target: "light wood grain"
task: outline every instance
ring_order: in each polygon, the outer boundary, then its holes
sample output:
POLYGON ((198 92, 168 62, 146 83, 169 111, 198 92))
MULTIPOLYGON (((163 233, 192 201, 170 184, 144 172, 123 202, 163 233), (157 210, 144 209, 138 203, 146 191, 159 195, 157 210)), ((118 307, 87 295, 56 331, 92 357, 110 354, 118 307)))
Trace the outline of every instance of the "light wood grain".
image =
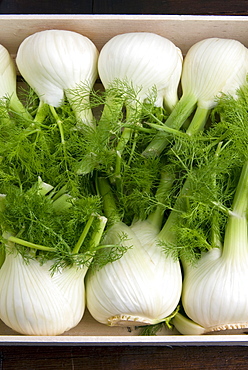
POLYGON ((248 46, 248 37, 247 33, 248 17, 244 16, 205 16, 175 15, 86 15, 12 15, 0 16, 0 24, 1 28, 0 41, 9 51, 14 57, 20 44, 24 38, 38 31, 49 29, 64 29, 78 32, 90 38, 96 45, 99 50, 109 39, 117 34, 128 32, 153 32, 168 38, 181 48, 184 54, 195 42, 207 37, 214 37, 233 38, 238 40, 248 46))

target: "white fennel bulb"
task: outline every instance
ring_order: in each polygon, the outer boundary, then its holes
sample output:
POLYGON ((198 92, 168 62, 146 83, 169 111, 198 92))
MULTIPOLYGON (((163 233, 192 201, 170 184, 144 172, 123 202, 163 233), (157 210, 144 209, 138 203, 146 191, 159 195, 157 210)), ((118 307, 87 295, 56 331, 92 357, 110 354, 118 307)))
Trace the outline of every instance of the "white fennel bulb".
POLYGON ((130 229, 134 232, 137 238, 141 240, 143 239, 143 243, 142 244, 143 248, 149 247, 150 243, 153 242, 159 233, 160 229, 159 225, 157 225, 151 222, 150 223, 148 219, 146 220, 136 220, 130 225, 130 229))
POLYGON ((183 93, 189 96, 192 95, 197 101, 198 106, 203 108, 210 109, 214 107, 217 103, 217 98, 224 94, 236 95, 236 91, 245 83, 248 70, 248 50, 243 44, 236 40, 220 38, 209 38, 198 42, 189 49, 184 60, 181 80, 183 93))
MULTIPOLYGON (((248 272, 248 247, 247 234, 248 230, 247 217, 248 191, 248 163, 245 161, 236 192, 232 208, 229 212, 224 238, 223 247, 218 248, 214 248, 203 254, 197 263, 192 265, 184 262, 184 277, 182 295, 182 302, 184 310, 190 320, 204 328, 204 332, 209 332, 230 329, 239 329, 248 327, 248 292, 247 288, 248 272)), ((175 320, 177 326, 180 332, 180 323, 175 320)))
POLYGON ((14 252, 6 253, 5 260, 0 270, 0 317, 2 321, 16 332, 27 335, 34 335, 51 336, 58 335, 76 326, 82 318, 85 308, 85 294, 84 279, 87 268, 68 267, 61 270, 57 271, 52 275, 50 269, 52 265, 53 261, 47 261, 42 265, 36 260, 32 259, 27 263, 19 253, 14 252))
MULTIPOLYGON (((150 325, 162 322, 173 314, 180 300, 182 285, 182 279, 179 261, 169 257, 163 250, 161 242, 169 241, 168 224, 161 229, 161 224, 164 212, 158 207, 155 212, 150 214, 146 220, 136 220, 129 226, 120 220, 111 188, 105 178, 98 178, 98 187, 103 199, 104 210, 107 216, 113 223, 106 232, 102 244, 103 262, 108 256, 108 247, 117 246, 124 249, 124 254, 117 254, 118 259, 107 259, 108 263, 101 264, 101 257, 98 263, 93 263, 86 276, 86 300, 89 311, 94 318, 101 323, 112 326, 150 325)), ((170 186, 164 180, 161 186, 170 186)))
MULTIPOLYGON (((243 86, 246 82, 248 70, 248 50, 243 44, 236 40, 220 38, 208 38, 200 41, 193 45, 188 51, 184 59, 181 78, 182 95, 172 112, 166 121, 165 126, 175 129, 180 129, 193 112, 193 117, 188 123, 187 134, 192 135, 197 133, 203 129, 208 119, 211 109, 215 107, 219 98, 224 94, 227 94, 236 97, 237 90, 243 86)), ((159 155, 170 142, 166 128, 163 133, 159 132, 145 150, 143 155, 159 155)), ((162 130, 161 125, 158 129, 162 130)))
POLYGON ((41 101, 53 107, 59 107, 63 102, 65 94, 75 113, 77 118, 85 124, 90 124, 93 120, 92 110, 89 107, 89 95, 97 77, 97 68, 98 50, 92 41, 79 33, 65 30, 45 30, 33 34, 23 40, 18 49, 17 53, 16 62, 20 73, 37 94, 41 101))
POLYGON ((8 326, 19 333, 29 335, 59 335, 77 325, 83 316, 85 308, 85 291, 84 278, 100 241, 107 220, 96 212, 89 212, 84 203, 77 198, 72 196, 66 187, 60 188, 58 192, 53 186, 39 178, 28 190, 20 192, 18 188, 16 194, 8 191, 0 196, 0 215, 3 245, 0 256, 0 319, 8 326), (22 232, 18 232, 20 226, 22 232))
POLYGON ((105 88, 109 88, 116 80, 127 83, 137 91, 137 99, 143 102, 151 93, 153 88, 156 87, 157 97, 156 106, 163 106, 164 102, 167 108, 172 109, 178 100, 178 86, 181 74, 182 66, 182 54, 180 49, 172 42, 166 38, 156 34, 147 32, 135 32, 116 35, 105 44, 100 52, 98 63, 98 69, 100 78, 105 88))
POLYGON ((142 120, 143 109, 146 102, 156 111, 160 111, 164 109, 171 111, 178 101, 178 87, 181 75, 182 67, 182 54, 180 49, 172 42, 166 38, 156 34, 148 32, 131 32, 117 35, 110 39, 103 47, 100 52, 98 62, 98 70, 101 81, 105 89, 106 97, 100 121, 99 127, 107 127, 110 132, 113 128, 110 123, 114 120, 114 122, 122 122, 123 105, 125 109, 125 120, 128 125, 124 128, 116 150, 116 161, 114 176, 117 180, 120 176, 121 159, 127 143, 133 134, 133 130, 134 126, 140 127, 142 120))
POLYGON ((103 244, 118 245, 129 247, 121 258, 105 265, 98 270, 89 272, 86 279, 86 288, 87 306, 92 316, 101 323, 112 326, 147 325, 151 325, 164 321, 165 318, 172 314, 178 305, 181 293, 182 281, 180 263, 166 256, 159 245, 157 238, 159 230, 147 221, 138 221, 130 227, 119 221, 109 229, 103 244), (123 239, 124 234, 127 238, 123 239))
POLYGON ((1 67, 0 72, 0 98, 9 97, 10 97, 14 94, 16 94, 16 72, 14 63, 8 51, 4 46, 0 45, 0 63, 1 67))
POLYGON ((248 278, 247 265, 248 267, 248 258, 241 253, 239 258, 229 259, 217 249, 213 249, 206 254, 196 266, 186 270, 183 288, 182 300, 184 309, 188 317, 196 323, 205 328, 205 332, 216 331, 230 329, 247 328, 248 324, 248 299, 247 288, 245 283, 248 278))
POLYGON ((27 113, 23 105, 19 99, 17 95, 17 91, 16 90, 17 86, 17 82, 16 67, 13 60, 10 55, 7 49, 2 45, 0 45, 0 98, 3 102, 3 100, 9 100, 9 104, 11 109, 19 113, 23 114, 24 117, 30 119, 31 116, 27 113))

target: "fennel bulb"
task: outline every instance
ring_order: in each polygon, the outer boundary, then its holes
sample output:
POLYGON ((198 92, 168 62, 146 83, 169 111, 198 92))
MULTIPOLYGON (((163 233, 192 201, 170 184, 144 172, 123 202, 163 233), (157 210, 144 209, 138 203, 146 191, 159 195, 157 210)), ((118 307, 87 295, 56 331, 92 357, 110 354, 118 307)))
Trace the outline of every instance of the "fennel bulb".
POLYGON ((157 34, 146 32, 135 32, 116 35, 105 44, 99 54, 98 66, 99 76, 106 90, 116 81, 129 83, 127 84, 133 87, 137 94, 136 99, 141 102, 148 98, 155 86, 157 94, 155 105, 160 107, 164 104, 171 111, 178 100, 177 92, 182 68, 182 51, 169 40, 157 34))
POLYGON ((142 120, 142 115, 145 104, 157 112, 163 112, 164 108, 171 111, 178 100, 178 89, 182 68, 182 54, 180 49, 171 41, 157 34, 146 32, 134 32, 116 35, 107 42, 100 51, 98 62, 98 70, 100 79, 105 89, 106 98, 99 123, 99 127, 109 131, 114 130, 113 127, 123 119, 123 106, 125 109, 125 125, 120 138, 116 147, 116 160, 115 169, 112 177, 114 181, 118 182, 121 176, 122 156, 127 144, 134 133, 134 129, 140 127, 142 120))
MULTIPOLYGON (((152 241, 146 240, 143 236, 141 241, 132 230, 133 229, 122 223, 118 223, 110 228, 104 241, 104 244, 124 245, 129 248, 120 259, 109 263, 96 271, 90 271, 86 281, 87 306, 92 316, 101 323, 112 326, 119 325, 148 325, 155 324, 162 321, 172 313, 176 308, 180 299, 181 289, 181 274, 179 262, 165 257, 161 249, 156 243, 154 239, 154 232, 151 230, 152 241), (121 240, 123 234, 127 236, 126 242, 121 240)), ((147 232, 146 224, 144 224, 142 229, 139 224, 139 234, 143 231, 147 232)))
MULTIPOLYGON (((112 326, 150 325, 165 321, 166 318, 171 315, 178 305, 181 293, 182 283, 181 268, 178 260, 169 257, 164 253, 162 248, 159 244, 160 239, 164 234, 156 223, 154 224, 148 220, 140 221, 135 221, 130 227, 121 221, 116 219, 113 225, 106 231, 106 235, 102 242, 102 246, 120 246, 126 248, 125 252, 121 257, 98 268, 91 267, 86 277, 86 291, 87 307, 94 318, 101 323, 112 326)), ((114 207, 109 198, 110 194, 107 192, 107 207, 111 207, 110 212, 113 212, 114 207)), ((106 191, 105 182, 103 194, 106 191)), ((101 187, 103 184, 103 180, 101 180, 101 187)))
POLYGON ((75 267, 68 267, 58 270, 52 275, 50 269, 52 265, 53 261, 48 261, 41 265, 39 261, 32 259, 27 262, 23 258, 19 253, 9 249, 6 253, 6 258, 0 270, 0 317, 2 321, 16 332, 27 335, 59 335, 77 325, 83 316, 85 308, 85 298, 84 277, 87 270, 85 266, 81 268, 75 267))
MULTIPOLYGON (((248 328, 248 294, 247 290, 248 242, 247 238, 248 228, 247 218, 248 198, 247 104, 248 88, 246 83, 242 88, 237 91, 237 99, 228 95, 221 98, 214 112, 220 114, 220 121, 208 129, 203 141, 199 138, 198 143, 193 141, 192 150, 194 154, 194 165, 193 170, 189 172, 189 191, 185 200, 184 216, 178 231, 179 246, 182 252, 181 256, 184 273, 182 296, 182 305, 187 318, 180 314, 173 319, 173 323, 182 334, 193 334, 198 331, 204 333, 226 330, 248 328), (196 250, 198 257, 193 263, 188 259, 187 248, 196 250)), ((185 150, 183 146, 182 151, 183 159, 185 150)), ((181 161, 185 163, 181 157, 181 161)))
MULTIPOLYGON (((181 78, 182 91, 182 95, 179 101, 165 123, 167 127, 179 130, 193 112, 194 112, 193 118, 189 124, 187 130, 188 135, 195 134, 203 129, 207 121, 211 109, 215 107, 219 98, 224 94, 228 94, 236 98, 236 91, 245 84, 248 71, 248 50, 243 44, 236 40, 220 38, 207 38, 196 43, 189 49, 184 59, 181 78)), ((164 132, 159 132, 152 142, 148 146, 143 153, 146 155, 159 155, 169 143, 166 127, 164 132)), ((163 131, 163 124, 158 129, 163 131)))
POLYGON ((17 81, 16 68, 14 62, 9 53, 7 49, 2 45, 0 45, 0 100, 9 100, 9 107, 14 111, 19 114, 23 115, 24 118, 28 119, 32 118, 25 109, 18 97, 16 89, 17 87, 17 81))
POLYGON ((0 272, 0 318, 11 328, 20 333, 30 335, 56 335, 61 334, 78 324, 83 315, 85 307, 85 293, 84 278, 100 241, 107 219, 98 215, 95 200, 85 197, 77 198, 69 193, 65 187, 58 190, 39 178, 37 182, 25 192, 9 185, 9 190, 6 195, 1 195, 0 210, 0 222, 2 243, 5 256, 0 272))
POLYGON ((245 83, 248 70, 248 51, 246 47, 237 40, 216 38, 208 38, 193 45, 188 51, 184 60, 183 69, 181 80, 183 93, 183 96, 193 96, 199 107, 207 109, 213 108, 217 103, 217 99, 223 94, 229 94, 236 97, 237 90, 245 83))
POLYGON ((204 328, 206 332, 230 329, 244 328, 248 328, 248 295, 246 283, 248 276, 248 247, 247 234, 248 230, 247 217, 248 193, 248 162, 246 162, 243 167, 239 182, 234 199, 232 208, 229 212, 224 238, 223 247, 218 248, 214 248, 203 254, 199 261, 192 265, 184 263, 184 277, 182 297, 182 302, 185 312, 190 319, 204 328))
POLYGON ((93 123, 93 117, 92 112, 89 106, 89 95, 97 77, 97 68, 98 50, 91 40, 84 36, 75 32, 64 30, 44 30, 31 35, 22 41, 17 52, 16 63, 21 74, 27 82, 37 94, 41 101, 55 108, 60 106, 63 102, 65 95, 72 107, 78 120, 85 125, 89 125, 93 123))

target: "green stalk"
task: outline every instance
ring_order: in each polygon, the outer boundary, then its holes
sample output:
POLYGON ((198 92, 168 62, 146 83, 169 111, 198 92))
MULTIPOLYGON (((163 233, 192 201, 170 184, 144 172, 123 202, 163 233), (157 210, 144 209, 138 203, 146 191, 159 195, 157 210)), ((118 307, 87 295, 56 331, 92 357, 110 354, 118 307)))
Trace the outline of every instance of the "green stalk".
MULTIPOLYGON (((178 221, 178 217, 180 217, 180 212, 184 210, 187 206, 185 199, 185 195, 190 191, 190 180, 187 178, 182 188, 179 196, 176 201, 174 208, 170 213, 159 235, 159 239, 164 241, 170 245, 173 245, 176 241, 176 236, 173 231, 174 225, 176 225, 178 221)), ((195 114, 186 132, 189 135, 196 135, 203 130, 209 114, 209 110, 204 108, 197 107, 195 114)), ((217 239, 217 235, 215 232, 213 227, 213 234, 217 239)), ((215 221, 217 222, 217 218, 215 221)), ((175 128, 178 129, 179 127, 175 128)))
MULTIPOLYGON (((221 247, 220 232, 220 226, 219 213, 219 209, 214 209, 212 218, 211 227, 211 245, 214 247, 221 247)), ((218 157, 222 147, 223 142, 220 142, 217 147, 214 158, 215 160, 215 166, 219 165, 218 164, 218 157)), ((212 186, 214 190, 216 187, 216 173, 214 170, 211 176, 212 178, 212 186)))
POLYGON ((34 120, 35 122, 42 123, 44 121, 48 114, 49 110, 49 105, 40 100, 39 103, 39 104, 34 120))
POLYGON ((246 161, 243 166, 239 180, 238 185, 236 189, 235 195, 234 197, 232 209, 233 209, 232 213, 237 215, 239 217, 246 217, 247 210, 248 204, 248 161, 246 161))
MULTIPOLYGON (((120 99, 116 99, 113 95, 108 95, 106 98, 101 115, 98 121, 97 130, 96 134, 100 134, 101 142, 106 146, 111 139, 111 132, 114 132, 116 125, 121 118, 121 116, 123 105, 123 101, 120 101, 120 99)), ((98 163, 94 161, 94 153, 89 153, 76 165, 76 173, 82 175, 88 174, 93 171, 95 167, 98 163)))
POLYGON ((88 220, 79 239, 73 249, 72 254, 76 254, 80 252, 79 251, 87 235, 95 217, 94 215, 91 215, 88 220))
POLYGON ((50 110, 52 113, 53 117, 54 117, 59 128, 61 140, 61 142, 64 146, 65 142, 64 133, 62 122, 57 113, 54 107, 53 106, 49 106, 50 110))
POLYGON ((49 106, 51 112, 56 121, 57 125, 59 129, 61 142, 62 146, 62 152, 63 150, 65 169, 65 173, 67 174, 69 182, 71 182, 70 172, 68 166, 68 157, 66 147, 66 143, 64 135, 63 123, 61 119, 59 117, 54 107, 53 106, 49 106))
POLYGON ((179 212, 172 210, 169 215, 164 225, 158 235, 157 239, 160 240, 165 243, 169 246, 171 246, 175 245, 176 241, 176 234, 174 230, 176 223, 177 225, 179 214, 179 212))
POLYGON ((121 175, 122 155, 125 149, 125 148, 131 137, 132 133, 133 130, 127 127, 125 127, 122 132, 121 136, 116 148, 116 158, 115 171, 113 175, 114 182, 115 181, 119 182, 121 175))
POLYGON ((52 206, 55 212, 60 212, 65 210, 66 209, 70 208, 72 205, 73 204, 69 201, 67 201, 72 199, 72 197, 70 195, 65 193, 66 194, 63 194, 55 200, 53 201, 52 206))
POLYGON ((128 159, 127 164, 129 167, 133 159, 135 153, 135 149, 137 144, 138 132, 135 130, 133 134, 132 146, 130 150, 129 158, 128 159))
MULTIPOLYGON (((165 125, 172 129, 179 130, 190 115, 195 109, 197 103, 197 99, 192 95, 183 95, 176 105, 172 112, 169 116, 165 123, 165 125)), ((171 137, 168 133, 164 132, 158 132, 150 143, 147 147, 143 152, 143 155, 148 157, 151 156, 159 156, 165 148, 169 145, 171 137)))
POLYGON ((49 247, 37 244, 30 242, 27 241, 19 238, 17 237, 11 236, 7 238, 8 240, 8 241, 28 247, 33 249, 46 251, 51 252, 55 252, 57 248, 49 247))
POLYGON ((186 208, 187 210, 188 204, 185 196, 191 192, 190 185, 190 180, 187 178, 182 188, 181 189, 180 193, 175 202, 174 207, 171 211, 167 219, 158 236, 158 239, 170 246, 172 246, 176 244, 176 233, 174 229, 175 227, 178 223, 181 212, 183 212, 186 208))
POLYGON ((98 228, 94 231, 89 243, 90 248, 89 249, 90 251, 94 251, 100 243, 102 236, 106 226, 107 220, 107 218, 103 216, 99 216, 99 224, 98 228))
POLYGON ((180 129, 186 120, 194 110, 196 108, 197 100, 193 95, 182 95, 182 96, 171 113, 166 121, 166 125, 177 130, 180 129))
MULTIPOLYGON (((185 136, 185 133, 176 129, 169 127, 166 125, 162 125, 161 126, 161 121, 157 120, 160 122, 160 124, 150 123, 152 122, 147 122, 147 123, 150 127, 154 128, 164 135, 164 134, 169 137, 165 138, 167 137, 163 138, 168 141, 167 142, 166 146, 170 144, 172 136, 183 137, 185 136)), ((149 133, 152 131, 148 131, 146 130, 147 133, 149 133)), ((137 129, 141 130, 140 128, 137 129)), ((165 141, 164 144, 165 146, 165 141)))
POLYGON ((104 212, 106 216, 113 224, 121 221, 121 218, 118 211, 111 187, 107 179, 102 177, 98 178, 97 186, 103 202, 103 206, 104 212))
POLYGON ((79 129, 86 130, 89 128, 94 129, 95 127, 95 122, 92 111, 90 107, 90 88, 89 91, 85 90, 84 95, 81 91, 80 93, 80 97, 79 102, 75 99, 75 93, 70 93, 70 91, 69 90, 65 92, 66 96, 75 115, 77 122, 77 126, 79 129))
POLYGON ((198 133, 204 129, 206 123, 210 113, 210 110, 205 108, 200 107, 198 106, 195 113, 193 118, 186 132, 187 132, 188 135, 194 135, 198 133))
POLYGON ((156 193, 156 198, 158 202, 158 204, 156 207, 155 211, 150 214, 149 215, 147 219, 151 224, 160 228, 161 228, 162 223, 164 215, 165 208, 163 203, 166 197, 169 196, 170 191, 172 187, 174 181, 174 177, 171 173, 164 171, 161 176, 161 179, 158 187, 156 193))
POLYGON ((58 190, 59 191, 54 191, 50 192, 51 193, 47 195, 51 198, 52 198, 53 202, 54 202, 63 195, 66 194, 67 190, 68 190, 67 185, 65 185, 58 190))
POLYGON ((121 118, 123 105, 123 99, 119 99, 114 96, 110 94, 111 95, 107 95, 106 100, 104 104, 100 119, 99 120, 99 125, 105 125, 112 122, 114 118, 114 120, 118 120, 121 118))
POLYGON ((99 127, 109 127, 109 131, 111 130, 112 122, 113 122, 115 126, 118 121, 122 119, 122 111, 124 104, 126 109, 126 121, 128 126, 125 126, 121 133, 121 135, 115 150, 116 152, 116 158, 115 169, 112 178, 113 182, 117 182, 117 186, 120 181, 121 173, 122 160, 122 156, 127 144, 130 140, 133 132, 133 128, 131 128, 131 124, 134 126, 139 122, 142 108, 140 103, 133 100, 130 101, 132 102, 124 101, 124 96, 121 89, 120 92, 120 97, 113 95, 112 91, 110 88, 107 96, 99 122, 99 127))
POLYGON ((13 94, 10 99, 9 105, 12 110, 26 120, 31 121, 33 120, 33 118, 30 114, 26 109, 19 99, 16 94, 13 94))
MULTIPOLYGON (((113 175, 113 179, 117 182, 117 188, 120 183, 121 176, 122 156, 125 149, 132 136, 133 132, 133 129, 129 127, 124 127, 123 131, 122 132, 116 148, 116 158, 115 171, 113 175)), ((135 126, 136 126, 139 121, 140 121, 141 113, 142 108, 140 102, 134 102, 138 104, 133 104, 133 102, 130 103, 132 104, 126 104, 126 122, 135 126)))
MULTIPOLYGON (((53 189, 54 187, 51 185, 42 181, 41 177, 38 177, 38 194, 41 195, 45 196, 50 193, 53 189)), ((36 183, 35 185, 31 187, 31 189, 37 186, 36 183)))
POLYGON ((244 255, 247 256, 247 220, 248 198, 248 161, 246 161, 243 166, 234 198, 233 203, 232 211, 230 211, 226 229, 225 234, 223 252, 222 256, 227 259, 232 258, 236 259, 238 258, 242 261, 244 255))
POLYGON ((172 318, 171 322, 179 332, 180 334, 187 335, 201 335, 206 333, 206 329, 188 318, 180 313, 178 313, 172 318))

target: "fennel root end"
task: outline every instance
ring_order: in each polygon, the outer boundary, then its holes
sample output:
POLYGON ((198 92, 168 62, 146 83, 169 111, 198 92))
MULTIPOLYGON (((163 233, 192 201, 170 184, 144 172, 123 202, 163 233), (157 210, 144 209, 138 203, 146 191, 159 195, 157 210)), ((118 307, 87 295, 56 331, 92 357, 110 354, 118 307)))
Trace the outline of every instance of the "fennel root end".
POLYGON ((142 326, 153 325, 159 322, 159 320, 156 320, 138 316, 128 315, 124 314, 121 314, 113 316, 109 318, 108 319, 108 325, 111 326, 142 326))

